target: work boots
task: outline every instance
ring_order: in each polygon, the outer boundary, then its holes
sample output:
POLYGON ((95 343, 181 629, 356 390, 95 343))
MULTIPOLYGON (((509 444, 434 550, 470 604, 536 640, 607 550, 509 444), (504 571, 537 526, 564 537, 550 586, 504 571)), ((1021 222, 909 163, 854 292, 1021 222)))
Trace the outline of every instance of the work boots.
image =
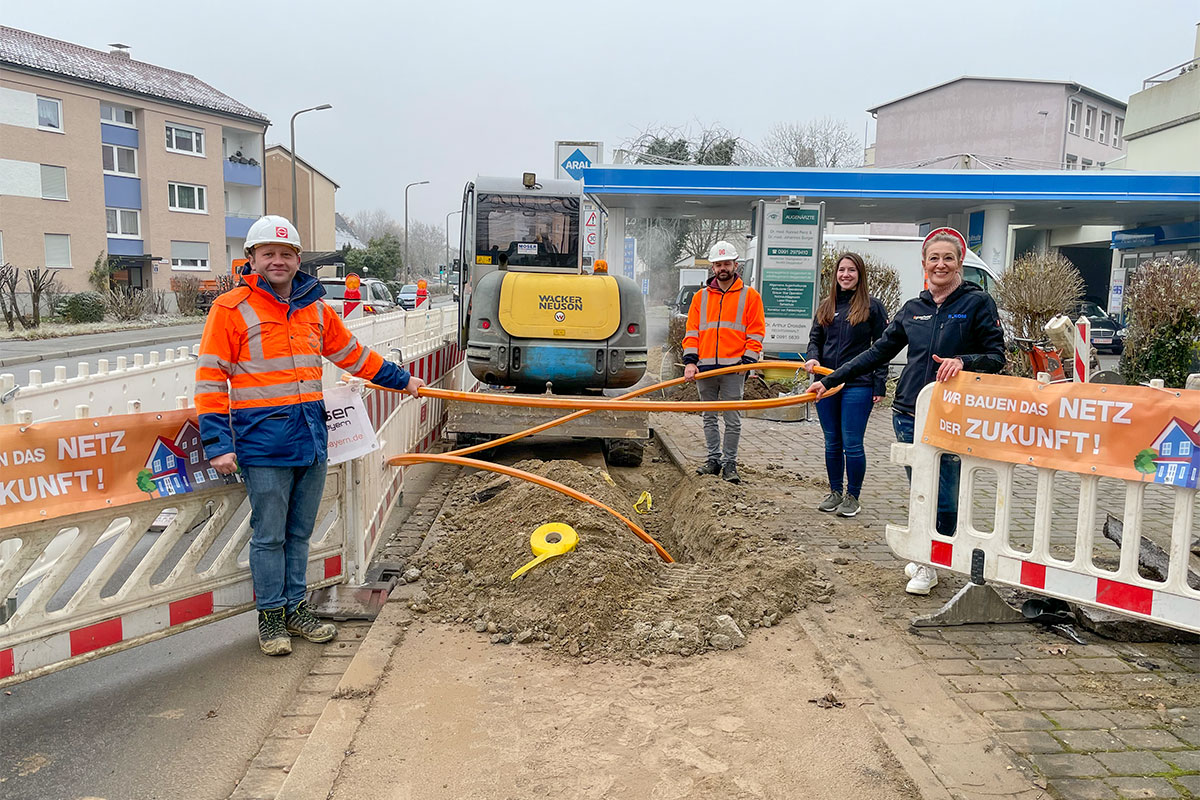
POLYGON ((290 637, 285 622, 285 609, 281 608, 258 610, 258 632, 260 647, 263 653, 269 656, 286 656, 292 652, 290 637))
POLYGON ((300 636, 311 642, 322 643, 330 641, 336 637, 337 631, 335 624, 320 621, 309 609, 306 602, 302 600, 292 612, 286 615, 286 629, 288 633, 300 636))
POLYGON ((721 472, 721 465, 719 461, 715 459, 709 459, 700 467, 695 471, 699 475, 715 475, 721 472))
POLYGON ((734 463, 730 462, 723 465, 721 469, 721 476, 723 480, 735 484, 740 484, 741 480, 734 463))

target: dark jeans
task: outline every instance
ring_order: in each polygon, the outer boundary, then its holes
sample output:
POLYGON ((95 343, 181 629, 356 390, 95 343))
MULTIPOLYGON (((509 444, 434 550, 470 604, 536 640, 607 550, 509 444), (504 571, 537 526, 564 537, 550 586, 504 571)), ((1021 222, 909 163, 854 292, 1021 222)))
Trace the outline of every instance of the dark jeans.
MULTIPOLYGON (((958 518, 958 498, 961 461, 956 455, 942 454, 938 484, 936 527, 937 532, 946 536, 953 536, 956 531, 958 518)), ((914 439, 915 417, 895 411, 893 417, 893 426, 897 441, 911 444, 914 439)), ((906 467, 906 472, 911 483, 911 468, 906 467)))
POLYGON ((825 440, 825 461, 831 491, 841 494, 843 487, 843 468, 846 475, 848 493, 856 498, 860 496, 866 469, 866 461, 863 441, 865 429, 873 406, 873 388, 869 386, 851 386, 842 388, 841 392, 820 401, 816 405, 825 440))
POLYGON ((242 472, 250 502, 252 534, 250 542, 249 559, 257 609, 261 610, 285 607, 290 611, 305 599, 309 541, 313 531, 326 477, 327 461, 319 461, 306 467, 242 466, 242 472))

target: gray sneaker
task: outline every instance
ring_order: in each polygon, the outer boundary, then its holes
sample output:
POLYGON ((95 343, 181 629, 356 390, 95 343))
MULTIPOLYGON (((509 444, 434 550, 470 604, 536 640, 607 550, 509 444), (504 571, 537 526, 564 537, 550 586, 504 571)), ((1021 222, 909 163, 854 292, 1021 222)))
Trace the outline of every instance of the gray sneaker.
POLYGON ((851 494, 847 493, 844 497, 836 512, 838 516, 845 517, 853 517, 859 513, 861 507, 857 498, 851 494))
POLYGON ((841 493, 831 491, 829 495, 817 506, 818 510, 824 512, 833 512, 837 510, 842 503, 843 497, 841 493))

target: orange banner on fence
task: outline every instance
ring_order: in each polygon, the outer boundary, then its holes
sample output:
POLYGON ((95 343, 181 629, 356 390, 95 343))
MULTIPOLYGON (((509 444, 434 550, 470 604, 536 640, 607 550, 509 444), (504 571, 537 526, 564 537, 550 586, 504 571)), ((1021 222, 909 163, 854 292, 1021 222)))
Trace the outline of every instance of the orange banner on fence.
POLYGON ((220 476, 210 465, 203 452, 194 409, 0 427, 0 528, 82 512, 128 504, 152 497, 160 498, 213 488, 240 480, 237 476, 220 476))
POLYGON ((1035 380, 964 372, 950 381, 936 384, 921 441, 951 452, 1007 462, 1133 480, 1148 480, 1195 490, 1200 469, 1200 391, 1152 389, 1148 387, 1074 383, 1038 384, 1035 380))

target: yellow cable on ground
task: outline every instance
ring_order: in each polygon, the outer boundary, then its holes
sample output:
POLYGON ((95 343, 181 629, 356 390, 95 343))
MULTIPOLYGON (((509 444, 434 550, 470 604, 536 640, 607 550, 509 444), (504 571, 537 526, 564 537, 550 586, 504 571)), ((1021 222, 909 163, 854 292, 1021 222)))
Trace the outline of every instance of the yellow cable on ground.
MULTIPOLYGON (((498 439, 442 454, 406 453, 389 458, 388 463, 394 467, 424 463, 445 463, 500 473, 538 484, 599 508, 623 522, 638 538, 652 546, 664 561, 672 564, 673 558, 653 537, 625 516, 591 497, 555 481, 521 470, 463 456, 496 447, 549 429, 581 417, 599 409, 632 410, 693 411, 783 407, 816 400, 815 395, 806 393, 773 399, 705 402, 633 401, 629 399, 685 382, 683 377, 661 382, 629 392, 617 398, 594 400, 576 398, 521 395, 492 395, 474 392, 460 392, 421 386, 417 395, 500 405, 580 409, 562 417, 498 439), (504 398, 501 403, 482 398, 504 398)), ((766 361, 749 364, 740 364, 704 372, 699 379, 737 372, 770 368, 792 368, 803 371, 802 363, 784 361, 766 361)), ((819 365, 814 371, 825 376, 833 371, 819 365)), ((369 383, 375 390, 400 391, 369 383)), ((827 396, 836 393, 841 387, 828 391, 827 396)))

